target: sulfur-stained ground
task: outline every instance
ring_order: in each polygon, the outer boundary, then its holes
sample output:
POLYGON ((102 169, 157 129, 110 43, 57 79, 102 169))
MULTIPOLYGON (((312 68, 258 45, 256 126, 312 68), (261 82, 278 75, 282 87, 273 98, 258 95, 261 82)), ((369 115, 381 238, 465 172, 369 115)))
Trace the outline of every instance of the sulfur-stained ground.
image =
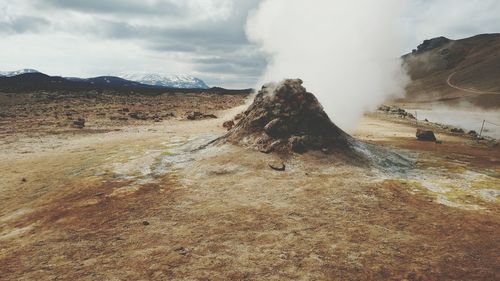
POLYGON ((415 165, 400 172, 347 165, 321 153, 297 155, 287 160, 285 172, 274 171, 267 165, 277 157, 228 145, 192 152, 190 151, 223 133, 222 119, 195 121, 166 120, 160 123, 125 127, 118 131, 72 135, 63 134, 24 138, 0 144, 0 280, 498 280, 500 276, 500 201, 500 148, 459 136, 438 134, 441 144, 414 141, 415 128, 411 124, 372 114, 363 119, 354 135, 368 142, 394 149, 411 159, 415 165))

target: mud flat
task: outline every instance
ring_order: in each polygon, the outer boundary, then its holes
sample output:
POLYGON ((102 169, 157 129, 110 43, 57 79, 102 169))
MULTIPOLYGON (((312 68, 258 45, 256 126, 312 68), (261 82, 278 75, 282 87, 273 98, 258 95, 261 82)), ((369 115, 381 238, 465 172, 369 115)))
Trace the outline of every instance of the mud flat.
POLYGON ((0 142, 0 223, 0 280, 65 279, 101 280, 118 279, 193 280, 297 280, 496 280, 498 275, 500 216, 500 148, 441 130, 436 132, 441 144, 415 141, 415 128, 412 121, 379 113, 367 115, 361 122, 353 136, 362 141, 396 151, 415 163, 411 169, 394 171, 344 164, 319 152, 295 154, 285 161, 286 171, 275 171, 267 165, 272 161, 282 161, 277 156, 229 144, 193 151, 197 147, 224 134, 223 121, 245 108, 230 111, 213 111, 215 115, 223 118, 192 121, 172 119, 138 124, 122 124, 117 131, 28 135, 16 135, 16 140, 0 142))

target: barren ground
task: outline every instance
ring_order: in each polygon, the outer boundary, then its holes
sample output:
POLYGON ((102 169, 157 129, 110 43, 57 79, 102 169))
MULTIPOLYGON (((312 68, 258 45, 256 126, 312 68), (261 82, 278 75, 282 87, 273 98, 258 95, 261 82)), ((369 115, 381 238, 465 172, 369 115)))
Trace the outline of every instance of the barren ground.
MULTIPOLYGON (((437 130, 441 144, 414 141, 415 128, 412 122, 379 113, 368 115, 361 121, 355 136, 368 142, 394 149, 414 160, 415 168, 403 171, 383 171, 345 165, 321 153, 311 153, 287 159, 285 172, 272 171, 267 165, 275 156, 228 145, 190 152, 195 148, 224 133, 221 122, 239 110, 222 111, 243 103, 243 98, 228 97, 215 100, 208 97, 203 101, 192 99, 179 107, 178 113, 196 109, 198 105, 222 118, 186 122, 179 113, 160 122, 142 121, 102 124, 90 105, 85 116, 90 126, 82 130, 70 128, 66 123, 54 132, 54 126, 34 123, 22 117, 1 118, 0 157, 0 280, 345 280, 500 280, 500 200, 500 148, 459 135, 453 135, 437 130)), ((155 101, 150 104, 161 112, 165 109, 155 101)), ((114 111, 124 106, 112 103, 109 110, 114 111)))

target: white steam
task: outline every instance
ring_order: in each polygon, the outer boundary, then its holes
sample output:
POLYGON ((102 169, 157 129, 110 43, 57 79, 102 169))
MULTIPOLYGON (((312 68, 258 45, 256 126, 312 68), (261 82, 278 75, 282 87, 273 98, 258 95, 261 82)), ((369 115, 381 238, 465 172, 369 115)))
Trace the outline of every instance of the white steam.
POLYGON ((344 129, 351 130, 365 111, 373 109, 390 96, 402 93, 407 77, 402 71, 400 58, 403 28, 400 28, 401 0, 264 0, 255 13, 250 16, 247 23, 247 35, 251 41, 258 43, 269 56, 269 64, 260 82, 280 81, 285 78, 301 78, 306 88, 317 96, 332 120, 344 129))

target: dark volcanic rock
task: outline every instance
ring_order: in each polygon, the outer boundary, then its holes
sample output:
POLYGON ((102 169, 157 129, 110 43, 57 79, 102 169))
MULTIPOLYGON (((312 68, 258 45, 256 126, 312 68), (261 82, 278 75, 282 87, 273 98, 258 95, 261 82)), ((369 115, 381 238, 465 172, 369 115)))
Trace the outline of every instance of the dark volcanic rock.
POLYGON ((146 114, 142 112, 132 112, 128 114, 131 118, 139 120, 147 120, 148 118, 147 114, 146 114))
POLYGON ((459 128, 452 128, 451 131, 452 133, 463 134, 465 133, 463 129, 459 128))
POLYGON ((189 120, 194 120, 201 119, 203 115, 201 112, 189 112, 186 114, 186 118, 189 120))
POLYGON ((476 131, 472 130, 471 129, 468 133, 468 135, 475 137, 479 136, 478 135, 478 133, 476 131))
POLYGON ((73 126, 77 128, 81 129, 85 127, 85 119, 83 118, 78 118, 77 120, 73 121, 73 126))
POLYGON ((243 117, 243 113, 241 113, 237 114, 234 118, 234 120, 236 120, 237 121, 242 119, 243 117))
POLYGON ((229 121, 225 121, 223 124, 223 127, 227 129, 228 130, 232 129, 233 128, 235 124, 234 121, 230 120, 229 121))
POLYGON ((217 116, 213 114, 205 114, 204 113, 203 118, 208 119, 217 119, 217 116))
POLYGON ((395 115, 396 115, 402 118, 415 119, 414 115, 413 115, 405 110, 396 106, 390 106, 382 105, 377 109, 380 111, 388 114, 395 115))
POLYGON ((436 37, 438 38, 427 39, 429 40, 424 40, 423 43, 418 46, 416 50, 414 50, 414 53, 421 53, 434 49, 438 48, 450 42, 451 42, 451 40, 445 37, 436 37))
POLYGON ((241 120, 223 137, 223 141, 254 147, 263 152, 292 152, 303 153, 309 150, 331 151, 336 150, 350 151, 354 140, 349 135, 333 124, 314 95, 306 91, 300 79, 290 79, 277 84, 266 84, 258 94, 253 103, 241 116, 241 120))
POLYGON ((431 141, 435 142, 437 140, 435 136, 433 131, 427 130, 417 129, 416 136, 418 140, 425 141, 431 141))
POLYGON ((291 150, 294 152, 299 153, 303 153, 307 151, 307 148, 306 143, 304 137, 292 136, 289 140, 291 150))
POLYGON ((276 171, 285 171, 286 167, 284 163, 282 162, 277 162, 276 161, 268 163, 269 167, 272 169, 276 171))

